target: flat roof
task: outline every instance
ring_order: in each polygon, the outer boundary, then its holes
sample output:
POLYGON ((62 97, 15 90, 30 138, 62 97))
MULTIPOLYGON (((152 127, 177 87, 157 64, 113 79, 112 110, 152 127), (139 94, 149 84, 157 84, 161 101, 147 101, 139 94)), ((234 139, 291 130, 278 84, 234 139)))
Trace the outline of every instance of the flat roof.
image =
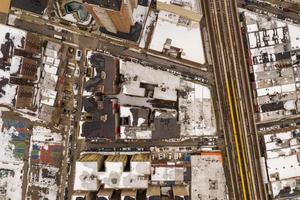
POLYGON ((3 13, 9 13, 10 9, 11 0, 1 0, 0 7, 0 12, 3 13))
POLYGON ((192 170, 191 187, 191 199, 199 199, 199 198, 207 200, 212 200, 216 199, 221 200, 227 200, 226 191, 226 181, 223 166, 222 159, 222 154, 219 152, 208 152, 201 155, 191 155, 191 166, 192 170))
POLYGON ((177 89, 180 85, 180 77, 175 76, 167 72, 153 69, 149 67, 146 67, 136 63, 131 62, 121 61, 120 68, 120 73, 124 76, 124 80, 125 80, 122 84, 123 93, 129 95, 145 97, 145 87, 141 87, 141 84, 147 84, 153 86, 154 90, 153 91, 153 98, 162 100, 171 101, 177 101, 177 89))
POLYGON ((90 57, 88 59, 93 68, 96 73, 94 77, 89 79, 85 84, 85 90, 89 92, 99 92, 105 94, 116 94, 119 90, 118 86, 119 64, 119 60, 114 57, 98 53, 92 53, 90 57))
POLYGON ((267 170, 269 174, 270 180, 271 181, 286 179, 300 176, 300 164, 299 160, 300 154, 292 154, 294 155, 284 156, 268 159, 266 160, 267 170), (278 178, 278 179, 276 178, 277 176, 278 178))
POLYGON ((185 167, 166 166, 159 166, 157 167, 152 167, 151 170, 151 180, 154 181, 177 181, 181 182, 185 180, 184 179, 185 167))
POLYGON ((150 127, 149 116, 150 118, 150 108, 137 107, 133 106, 120 106, 120 116, 121 120, 120 129, 120 135, 121 139, 131 138, 136 139, 151 139, 152 135, 152 131, 150 127))
POLYGON ((200 24, 196 22, 191 21, 191 24, 187 26, 181 25, 177 25, 180 16, 166 11, 161 10, 159 13, 156 25, 153 32, 152 38, 150 44, 148 48, 162 53, 164 49, 165 44, 168 39, 172 40, 170 46, 182 49, 181 58, 187 60, 202 64, 206 63, 205 62, 205 58, 202 38, 200 24))
POLYGON ((83 104, 85 111, 92 117, 91 121, 85 121, 82 126, 82 133, 81 135, 88 138, 103 138, 113 140, 116 138, 117 119, 117 115, 115 112, 115 108, 117 101, 117 99, 105 98, 101 101, 97 102, 95 98, 91 97, 87 98, 83 98, 83 104))
POLYGON ((172 112, 168 111, 160 111, 156 110, 155 112, 154 123, 154 130, 152 135, 152 139, 162 139, 179 138, 180 136, 180 122, 177 121, 177 113, 172 112))
POLYGON ((34 0, 12 0, 12 7, 15 7, 24 10, 41 15, 43 14, 45 9, 46 9, 48 4, 48 0, 38 0, 40 1, 34 0))
POLYGON ((122 0, 83 0, 84 3, 92 4, 100 6, 100 7, 113 10, 118 11, 120 10, 122 4, 122 0))
POLYGON ((99 168, 98 163, 98 162, 91 161, 93 162, 83 162, 77 161, 75 167, 74 189, 74 190, 89 191, 98 191, 100 185, 98 180, 97 177, 97 173, 99 168))

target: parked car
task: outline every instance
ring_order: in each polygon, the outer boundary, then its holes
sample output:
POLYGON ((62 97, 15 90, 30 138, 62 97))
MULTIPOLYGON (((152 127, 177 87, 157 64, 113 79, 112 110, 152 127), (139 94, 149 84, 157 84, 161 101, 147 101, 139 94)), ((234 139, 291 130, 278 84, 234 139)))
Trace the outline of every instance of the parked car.
POLYGON ((78 49, 76 50, 75 59, 76 61, 80 61, 82 56, 82 51, 78 49))

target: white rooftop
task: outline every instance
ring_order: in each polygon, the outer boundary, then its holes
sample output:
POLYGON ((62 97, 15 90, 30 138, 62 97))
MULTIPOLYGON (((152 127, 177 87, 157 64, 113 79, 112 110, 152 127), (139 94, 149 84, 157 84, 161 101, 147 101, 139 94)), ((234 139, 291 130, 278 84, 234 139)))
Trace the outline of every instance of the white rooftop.
POLYGON ((153 98, 161 99, 165 100, 176 101, 177 97, 177 93, 176 88, 178 88, 180 83, 180 78, 163 71, 155 70, 149 67, 145 67, 139 64, 131 62, 121 62, 120 69, 120 73, 124 75, 125 79, 125 83, 123 83, 123 93, 130 95, 141 96, 145 96, 145 89, 140 87, 140 83, 145 83, 149 84, 158 85, 155 89, 153 98))
POLYGON ((151 170, 151 180, 154 181, 184 181, 184 173, 186 169, 184 167, 166 166, 165 167, 161 166, 158 167, 152 167, 151 170))
POLYGON ((216 122, 214 112, 210 91, 207 87, 187 81, 181 80, 181 88, 185 88, 188 93, 186 98, 179 96, 179 120, 181 123, 181 135, 186 136, 192 136, 211 135, 215 134, 216 130, 216 122))
POLYGON ((269 175, 270 181, 276 181, 276 178, 271 175, 273 174, 278 174, 279 180, 287 179, 290 178, 299 177, 300 175, 300 163, 297 154, 293 154, 293 155, 277 157, 278 158, 267 159, 267 168, 269 175))
POLYGON ((48 41, 46 48, 44 53, 45 55, 46 56, 54 58, 57 58, 60 50, 61 48, 61 44, 50 41, 48 41))
POLYGON ((222 155, 219 153, 209 153, 202 155, 191 155, 191 168, 192 172, 191 189, 191 199, 214 200, 214 199, 223 200, 227 200, 226 189, 226 181, 223 166, 222 159, 222 155))
POLYGON ((162 52, 167 39, 171 39, 171 46, 183 49, 181 57, 186 60, 189 60, 198 63, 203 64, 205 63, 205 59, 202 38, 199 23, 191 21, 190 25, 186 26, 177 24, 180 16, 166 11, 161 10, 159 13, 156 25, 154 30, 149 48, 158 52, 162 52))
POLYGON ((74 190, 89 191, 97 191, 99 188, 99 182, 97 178, 98 166, 98 162, 83 162, 77 161, 76 164, 75 174, 74 183, 74 190))
POLYGON ((135 173, 131 172, 117 172, 112 171, 108 172, 99 172, 98 175, 98 179, 104 184, 104 188, 120 188, 124 189, 129 188, 147 188, 148 186, 148 178, 147 176, 143 176, 140 174, 135 173))

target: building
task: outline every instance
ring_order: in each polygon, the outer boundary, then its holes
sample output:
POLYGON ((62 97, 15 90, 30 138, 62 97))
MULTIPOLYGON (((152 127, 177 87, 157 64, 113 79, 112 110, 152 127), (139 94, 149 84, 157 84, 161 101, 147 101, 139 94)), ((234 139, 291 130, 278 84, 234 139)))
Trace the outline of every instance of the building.
POLYGON ((189 197, 189 192, 187 186, 183 185, 174 185, 172 186, 173 198, 175 200, 188 200, 190 196, 189 197))
POLYGON ((179 138, 180 136, 180 122, 177 121, 177 112, 175 111, 155 110, 154 113, 154 130, 153 132, 152 139, 156 140, 163 139, 179 138))
POLYGON ((113 189, 109 189, 101 188, 100 189, 97 194, 96 200, 111 200, 111 199, 113 195, 114 190, 113 189))
POLYGON ((200 1, 194 0, 158 0, 156 1, 157 9, 159 10, 163 10, 174 13, 181 16, 194 21, 199 22, 200 22, 201 18, 202 18, 203 14, 202 15, 201 5, 200 1))
POLYGON ((251 78, 256 92, 255 101, 257 114, 258 119, 262 122, 277 120, 297 114, 300 108, 297 92, 298 93, 300 86, 299 82, 300 78, 299 67, 297 63, 297 56, 294 51, 300 48, 300 42, 296 32, 300 32, 300 28, 289 23, 281 22, 283 21, 272 19, 270 22, 268 16, 255 15, 248 10, 245 14, 246 28, 249 52, 248 63, 250 70, 252 73, 251 78))
POLYGON ((100 1, 92 0, 84 0, 84 5, 87 10, 93 17, 100 26, 105 28, 108 31, 112 33, 116 33, 120 32, 125 33, 129 33, 130 29, 134 22, 133 17, 133 10, 137 5, 137 1, 133 0, 98 0, 100 1))
POLYGON ((221 152, 204 152, 199 155, 191 155, 191 199, 214 200, 214 199, 223 200, 227 200, 226 186, 226 182, 223 165, 223 158, 221 152))
POLYGON ((149 185, 147 189, 147 190, 146 194, 147 200, 160 200, 161 198, 160 185, 149 185))
POLYGON ((141 168, 140 171, 131 171, 130 162, 128 162, 129 160, 128 156, 124 155, 115 155, 113 156, 108 156, 106 160, 105 161, 105 171, 103 172, 99 172, 99 178, 103 184, 104 188, 123 189, 143 189, 147 188, 149 177, 148 179, 149 170, 147 173, 147 169, 151 169, 149 165, 146 164, 150 161, 145 161, 146 163, 145 163, 140 166, 148 167, 145 169, 141 168), (147 174, 139 173, 142 171, 145 172, 146 170, 147 174))
POLYGON ((52 119, 53 114, 55 111, 55 107, 44 104, 42 104, 40 110, 39 115, 38 113, 38 118, 42 120, 50 123, 53 122, 53 117, 52 119))
POLYGON ((0 6, 0 12, 3 13, 8 14, 10 10, 10 8, 11 0, 6 0, 2 2, 0 6))
POLYGON ((148 186, 149 177, 150 173, 150 159, 149 155, 131 155, 133 156, 125 155, 109 155, 105 156, 97 153, 90 154, 83 154, 80 159, 76 161, 75 178, 74 187, 74 191, 90 191, 97 194, 97 198, 102 200, 106 199, 110 199, 111 197, 120 195, 124 197, 123 199, 132 198, 136 198, 138 189, 146 189, 148 186), (125 191, 122 193, 123 189, 125 191))
POLYGON ((36 55, 41 53, 42 43, 42 41, 40 37, 39 36, 39 35, 29 32, 28 31, 26 39, 25 48, 24 50, 29 53, 36 55))
POLYGON ((94 72, 92 77, 88 79, 84 86, 86 91, 95 94, 103 94, 108 95, 117 94, 119 91, 118 83, 119 73, 119 61, 117 58, 103 54, 97 53, 92 53, 92 54, 88 56, 88 61, 89 65, 91 65, 94 72))
POLYGON ((151 110, 149 108, 135 107, 124 106, 120 106, 120 138, 123 139, 151 139, 152 137, 152 128, 151 130, 149 119, 151 110))
POLYGON ((11 0, 11 7, 13 7, 17 9, 22 10, 26 12, 29 12, 34 14, 43 15, 45 10, 47 9, 48 1, 49 0, 38 0, 40 1, 32 0, 11 0))
POLYGON ((121 200, 137 200, 137 190, 135 189, 125 189, 121 191, 121 200))
POLYGON ((149 46, 150 49, 160 52, 172 57, 179 58, 197 63, 204 64, 205 62, 205 58, 201 33, 201 29, 199 25, 203 15, 200 1, 196 0, 156 0, 157 10, 159 10, 158 17, 151 39, 149 46))
POLYGON ((60 53, 61 49, 61 44, 55 42, 49 41, 47 41, 46 49, 45 50, 44 54, 46 59, 48 58, 46 57, 51 57, 54 63, 54 59, 59 57, 59 55, 61 52, 60 53))
POLYGON ((150 156, 147 154, 135 154, 131 157, 130 164, 130 168, 131 172, 137 173, 139 174, 150 175, 150 164, 151 166, 150 160, 150 156))
POLYGON ((97 173, 100 169, 103 164, 104 157, 99 154, 85 154, 77 161, 76 162, 75 169, 75 173, 74 190, 83 191, 98 191, 100 187, 100 182, 97 178, 97 173))
POLYGON ((122 89, 124 94, 134 96, 141 97, 145 97, 168 101, 177 101, 177 88, 179 88, 180 82, 180 78, 175 76, 171 76, 169 73, 161 71, 151 69, 132 62, 121 62, 120 68, 120 72, 123 77, 122 89))
POLYGON ((299 179, 300 181, 300 149, 299 151, 300 144, 299 140, 300 134, 299 129, 293 129, 288 131, 279 130, 272 133, 267 134, 263 135, 264 146, 266 151, 265 152, 265 157, 262 157, 261 162, 262 170, 264 179, 264 183, 269 185, 272 192, 272 198, 276 199, 279 198, 291 198, 299 193, 300 185, 299 179))
POLYGON ((33 81, 37 80, 37 72, 38 66, 37 61, 34 60, 30 58, 18 56, 13 56, 11 60, 11 67, 10 72, 12 77, 13 76, 17 78, 33 81))
POLYGON ((91 192, 77 191, 72 195, 72 199, 70 200, 94 200, 93 195, 92 196, 91 192))
POLYGON ((119 137, 118 126, 118 100, 114 98, 105 98, 97 100, 93 97, 83 98, 83 107, 84 111, 83 116, 82 132, 81 136, 85 137, 88 139, 101 139, 114 140, 119 137))
POLYGON ((34 90, 35 91, 33 86, 19 85, 18 84, 17 91, 15 106, 18 109, 25 109, 25 108, 29 109, 33 109, 34 94, 34 90))
POLYGON ((216 124, 211 96, 209 88, 203 86, 180 78, 180 76, 176 76, 165 71, 156 70, 136 63, 125 61, 120 61, 120 70, 121 94, 115 96, 119 99, 120 107, 120 132, 121 139, 166 139, 184 137, 196 137, 202 135, 213 135, 216 131, 216 124))

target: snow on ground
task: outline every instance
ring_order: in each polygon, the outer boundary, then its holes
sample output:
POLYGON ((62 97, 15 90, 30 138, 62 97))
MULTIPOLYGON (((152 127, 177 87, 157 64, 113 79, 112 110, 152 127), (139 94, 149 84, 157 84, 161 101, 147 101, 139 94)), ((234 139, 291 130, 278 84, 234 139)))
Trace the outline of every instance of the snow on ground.
POLYGON ((13 43, 15 48, 24 48, 24 40, 22 43, 22 39, 23 41, 26 37, 27 33, 28 32, 18 29, 8 26, 1 24, 0 25, 0 44, 3 44, 8 40, 5 38, 7 33, 9 33, 9 37, 12 41, 13 43))
POLYGON ((14 74, 18 72, 19 71, 22 59, 22 57, 18 56, 13 56, 11 60, 10 73, 10 74, 14 74))
POLYGON ((6 85, 1 88, 4 92, 3 94, 1 90, 0 91, 0 106, 1 104, 4 105, 8 105, 13 106, 13 99, 15 98, 17 86, 15 85, 6 84, 6 85))
POLYGON ((40 142, 44 143, 48 141, 51 141, 51 143, 61 143, 62 139, 62 138, 61 134, 52 132, 51 130, 44 127, 39 126, 35 126, 33 129, 32 137, 32 141, 36 142, 40 142))
POLYGON ((58 190, 58 186, 54 184, 49 186, 48 187, 48 194, 45 194, 41 193, 41 196, 45 197, 43 198, 45 199, 52 200, 56 200, 57 198, 58 190))
POLYGON ((144 27, 143 32, 140 39, 139 47, 141 48, 145 48, 146 42, 151 29, 150 30, 151 25, 152 27, 153 25, 156 20, 157 15, 156 14, 154 11, 151 11, 148 16, 144 27))
POLYGON ((0 185, 1 189, 2 187, 6 189, 6 197, 5 199, 17 200, 21 200, 22 198, 22 175, 23 163, 21 164, 16 164, 5 162, 0 162, 0 167, 1 173, 9 173, 6 175, 1 177, 0 180, 0 185))
MULTIPOLYGON (((3 123, 0 117, 0 124, 1 130, 4 129, 3 130, 0 134, 1 139, 0 142, 0 166, 1 174, 4 175, 0 177, 0 185, 1 189, 2 187, 6 189, 5 199, 20 200, 22 199, 22 173, 23 165, 24 165, 23 161, 13 155, 14 145, 9 142, 12 140, 12 135, 13 133, 17 135, 18 133, 14 127, 8 128, 10 129, 2 128, 3 123)), ((7 111, 7 108, 5 108, 1 107, 1 117, 2 115, 2 111, 7 111)))
POLYGON ((9 71, 7 71, 0 69, 0 80, 7 79, 11 78, 10 77, 10 75, 9 71))
MULTIPOLYGON (((27 33, 26 31, 21 30, 8 26, 1 24, 0 25, 0 37, 1 55, 1 59, 4 55, 9 56, 10 59, 12 56, 12 49, 19 48, 24 48, 24 44, 27 33)), ((0 73, 0 81, 3 81, 1 85, 0 86, 0 104, 8 105, 12 106, 13 104, 13 99, 15 98, 17 86, 10 85, 8 80, 10 77, 10 73, 14 73, 18 71, 19 67, 19 65, 20 57, 16 56, 12 58, 11 67, 7 66, 1 66, 0 73)))
POLYGON ((13 144, 9 143, 12 139, 12 135, 15 134, 17 135, 18 133, 14 127, 10 127, 9 129, 4 128, 3 132, 1 132, 0 149, 0 162, 7 162, 9 161, 19 163, 20 160, 14 156, 13 152, 14 146, 13 144))
POLYGON ((206 63, 205 62, 205 58, 200 27, 199 23, 191 21, 189 25, 179 25, 178 23, 179 19, 179 15, 174 14, 166 11, 160 11, 158 17, 157 23, 153 33, 151 42, 149 48, 158 52, 162 52, 167 39, 171 39, 171 46, 183 49, 182 53, 181 58, 202 64, 206 63))
POLYGON ((141 23, 142 25, 146 19, 149 7, 145 7, 145 6, 138 5, 137 8, 134 9, 133 14, 134 23, 137 22, 141 23))

